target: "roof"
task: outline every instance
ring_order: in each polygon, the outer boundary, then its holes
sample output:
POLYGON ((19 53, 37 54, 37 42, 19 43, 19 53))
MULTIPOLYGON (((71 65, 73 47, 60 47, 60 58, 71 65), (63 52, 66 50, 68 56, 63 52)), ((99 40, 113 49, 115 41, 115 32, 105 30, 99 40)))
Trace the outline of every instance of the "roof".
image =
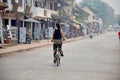
POLYGON ((0 1, 0 10, 2 10, 9 7, 8 6, 6 3, 5 3, 0 1))
POLYGON ((82 23, 74 19, 72 21, 77 24, 81 25, 82 23))
POLYGON ((96 14, 97 14, 97 10, 96 12, 93 8, 86 4, 85 3, 82 7, 81 5, 81 8, 85 7, 85 6, 89 8, 90 10, 96 14))
POLYGON ((59 0, 60 3, 65 6, 69 4, 63 0, 59 0))
POLYGON ((81 8, 77 5, 76 4, 76 8, 80 10, 85 13, 85 14, 90 15, 90 14, 81 8))
POLYGON ((34 19, 30 18, 28 19, 24 19, 25 22, 29 22, 40 23, 40 22, 34 19))

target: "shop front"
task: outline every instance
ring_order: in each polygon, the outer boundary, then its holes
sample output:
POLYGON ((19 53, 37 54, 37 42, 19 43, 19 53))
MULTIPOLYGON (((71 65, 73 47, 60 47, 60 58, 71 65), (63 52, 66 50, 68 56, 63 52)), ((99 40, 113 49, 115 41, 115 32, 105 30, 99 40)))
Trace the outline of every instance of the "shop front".
POLYGON ((41 26, 40 25, 40 21, 30 18, 28 19, 24 19, 26 30, 26 34, 29 34, 31 37, 31 39, 35 39, 36 40, 41 39, 39 38, 40 36, 39 37, 41 26))
POLYGON ((5 3, 1 1, 0 2, 0 43, 4 44, 2 43, 4 43, 3 30, 2 23, 2 19, 1 14, 5 12, 5 8, 8 8, 8 5, 5 3))
POLYGON ((1 14, 2 20, 3 33, 4 41, 5 43, 10 44, 13 42, 15 42, 19 41, 18 38, 19 40, 18 36, 20 36, 19 32, 19 28, 22 27, 23 27, 23 13, 19 12, 13 13, 10 12, 12 11, 6 11, 8 12, 4 13, 1 14))

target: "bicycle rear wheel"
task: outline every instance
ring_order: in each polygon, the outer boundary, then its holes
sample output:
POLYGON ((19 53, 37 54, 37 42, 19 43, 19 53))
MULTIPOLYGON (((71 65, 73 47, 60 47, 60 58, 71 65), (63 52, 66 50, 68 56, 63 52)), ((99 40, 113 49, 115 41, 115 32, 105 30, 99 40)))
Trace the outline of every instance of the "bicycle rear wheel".
POLYGON ((56 61, 58 67, 60 64, 60 58, 59 59, 58 57, 56 61))

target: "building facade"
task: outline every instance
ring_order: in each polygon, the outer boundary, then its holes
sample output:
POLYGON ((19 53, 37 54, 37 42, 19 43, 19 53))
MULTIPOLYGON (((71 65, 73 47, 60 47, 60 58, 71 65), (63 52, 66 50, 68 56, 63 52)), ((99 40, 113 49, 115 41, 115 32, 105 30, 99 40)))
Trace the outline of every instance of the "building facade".
POLYGON ((57 5, 58 7, 57 3, 58 5, 58 0, 1 0, 1 2, 7 3, 8 7, 5 11, 0 14, 1 15, 0 26, 2 26, 3 30, 2 33, 3 31, 3 37, 4 39, 2 39, 5 43, 5 39, 7 39, 9 37, 9 38, 13 38, 13 37, 9 35, 12 35, 12 33, 15 33, 14 36, 16 40, 20 39, 19 34, 20 36, 19 31, 20 33, 19 29, 22 27, 26 28, 26 33, 30 33, 30 34, 32 37, 32 39, 36 38, 35 36, 37 36, 37 39, 39 38, 40 40, 40 36, 43 38, 47 38, 49 33, 49 27, 52 27, 51 22, 52 22, 52 18, 51 15, 54 14, 58 14, 57 5), (37 23, 33 21, 29 21, 26 19, 28 19, 31 18, 34 20, 40 21, 38 22, 40 23, 37 23), (15 30, 12 32, 11 30, 7 30, 10 29, 15 30), (35 33, 37 29, 38 33, 35 33), (11 34, 9 34, 7 36, 7 32, 11 34), (39 28, 39 32, 38 30, 39 28))
POLYGON ((83 7, 82 5, 82 9, 85 11, 90 14, 88 18, 88 21, 86 21, 88 24, 88 26, 91 30, 92 28, 94 33, 98 33, 99 34, 101 32, 102 28, 102 19, 97 16, 95 11, 90 7, 88 5, 84 5, 83 7))

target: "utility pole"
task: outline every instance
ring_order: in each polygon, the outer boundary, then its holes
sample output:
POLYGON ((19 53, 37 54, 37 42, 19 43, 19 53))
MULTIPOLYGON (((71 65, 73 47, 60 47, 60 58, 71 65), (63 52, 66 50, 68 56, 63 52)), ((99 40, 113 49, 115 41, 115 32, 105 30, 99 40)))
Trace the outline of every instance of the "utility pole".
POLYGON ((3 33, 2 21, 1 14, 0 16, 0 40, 2 44, 4 44, 4 40, 3 33))
POLYGON ((74 0, 72 0, 72 16, 74 16, 74 0))
POLYGON ((0 35, 1 43, 4 44, 4 40, 3 31, 2 20, 1 15, 3 11, 4 13, 5 8, 8 8, 8 4, 7 6, 3 1, 0 0, 1 5, 0 6, 0 35))
POLYGON ((16 14, 16 21, 17 33, 17 42, 20 43, 19 41, 20 37, 19 35, 20 33, 20 28, 19 23, 18 12, 16 14))

